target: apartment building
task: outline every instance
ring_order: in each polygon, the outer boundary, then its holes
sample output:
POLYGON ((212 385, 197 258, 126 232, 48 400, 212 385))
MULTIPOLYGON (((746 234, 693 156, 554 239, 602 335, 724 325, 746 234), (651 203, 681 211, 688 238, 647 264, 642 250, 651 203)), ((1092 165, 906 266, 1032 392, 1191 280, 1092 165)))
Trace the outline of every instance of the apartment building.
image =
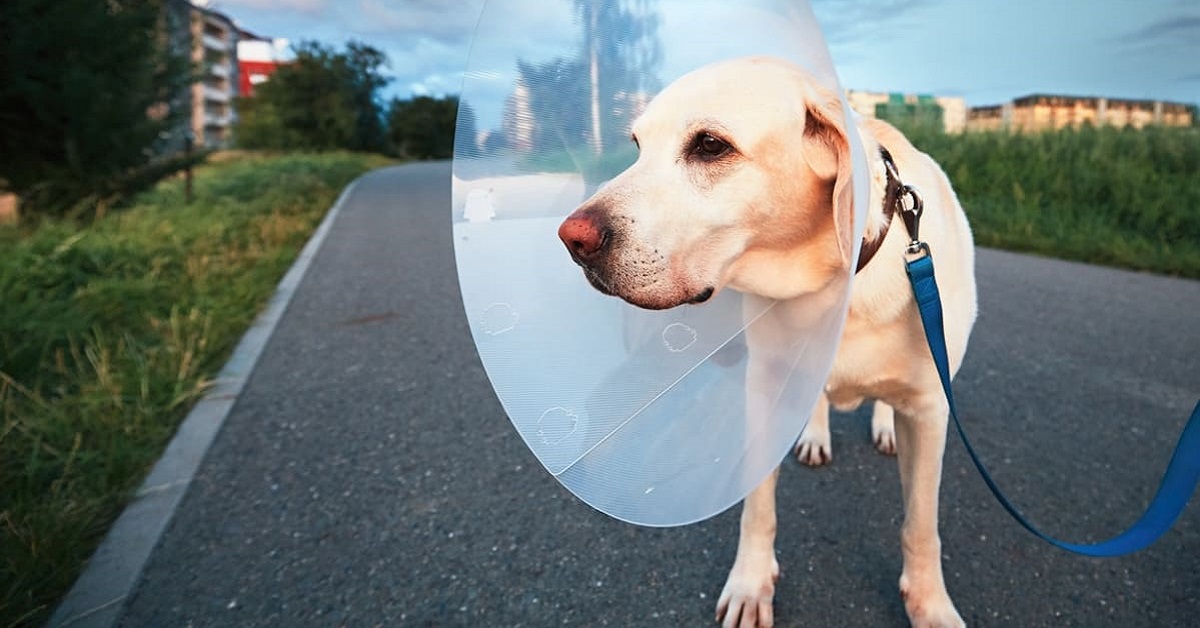
POLYGON ((525 153, 533 149, 534 143, 534 132, 537 120, 533 112, 531 104, 531 91, 523 79, 519 79, 514 86, 513 92, 506 98, 503 114, 501 131, 508 146, 518 152, 525 153))
POLYGON ((265 82, 285 61, 289 43, 287 39, 272 39, 256 35, 246 30, 240 30, 237 45, 237 58, 239 82, 239 96, 253 98, 256 86, 265 82))
POLYGON ((1003 104, 972 108, 968 115, 967 130, 999 130, 1004 129, 1026 132, 1061 129, 1068 127, 1076 128, 1083 125, 1143 128, 1150 125, 1179 126, 1192 126, 1195 122, 1195 108, 1184 103, 1150 100, 1138 100, 1041 94, 1031 94, 1003 104))
POLYGON ((946 133, 957 133, 965 130, 967 122, 967 109, 965 101, 962 97, 939 96, 924 94, 910 94, 846 90, 847 100, 852 109, 864 117, 884 119, 897 124, 925 124, 940 125, 946 133))
POLYGON ((239 31, 231 18, 210 8, 208 0, 167 0, 164 7, 167 34, 172 44, 178 49, 188 51, 191 60, 200 70, 202 77, 179 98, 190 112, 186 125, 196 147, 223 148, 228 146, 232 137, 231 128, 235 120, 234 99, 238 94, 238 75, 237 50, 239 31))

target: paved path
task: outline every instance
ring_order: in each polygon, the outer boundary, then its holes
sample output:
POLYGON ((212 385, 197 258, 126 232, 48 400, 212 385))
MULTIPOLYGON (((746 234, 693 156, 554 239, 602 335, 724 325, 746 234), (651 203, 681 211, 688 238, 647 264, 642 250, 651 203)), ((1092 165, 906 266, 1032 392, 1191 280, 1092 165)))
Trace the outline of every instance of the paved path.
MULTIPOLYGON (((577 501, 542 470, 508 424, 473 351, 456 286, 447 212, 448 165, 426 164, 376 171, 360 181, 339 215, 123 610, 121 626, 542 626, 546 625, 707 626, 736 545, 737 509, 691 527, 653 531, 618 523, 577 501)), ((957 386, 964 421, 1002 486, 1046 530, 1072 540, 1098 540, 1125 528, 1147 502, 1185 417, 1200 394, 1200 284, 990 251, 979 252, 981 315, 957 386)), ((1007 519, 952 439, 944 473, 942 524, 948 586, 967 622, 979 626, 1186 626, 1200 615, 1200 504, 1192 503, 1174 530, 1148 551, 1120 559, 1083 559, 1049 548, 1007 519)), ((817 471, 786 463, 780 489, 779 556, 783 569, 775 615, 783 626, 904 626, 898 593, 900 500, 895 462, 872 452, 867 419, 862 412, 834 418, 834 465, 817 471)))

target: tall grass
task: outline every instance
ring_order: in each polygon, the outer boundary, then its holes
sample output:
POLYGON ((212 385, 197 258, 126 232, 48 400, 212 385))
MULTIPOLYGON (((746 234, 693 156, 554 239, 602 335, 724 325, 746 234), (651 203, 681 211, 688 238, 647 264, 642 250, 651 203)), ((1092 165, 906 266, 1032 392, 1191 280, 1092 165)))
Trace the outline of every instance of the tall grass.
POLYGON ((970 218, 977 242, 982 245, 1200 279, 1200 129, 1151 127, 1142 130, 1086 127, 1034 134, 978 133, 951 135, 915 129, 908 132, 915 145, 938 161, 949 175, 970 218))
POLYGON ((340 190, 361 172, 388 163, 381 158, 350 154, 260 156, 243 154, 197 170, 195 203, 185 205, 181 180, 169 181, 138 197, 131 208, 86 227, 48 221, 26 231, 0 226, 0 625, 35 625, 44 622, 132 491, 159 455, 188 408, 202 393, 340 190))

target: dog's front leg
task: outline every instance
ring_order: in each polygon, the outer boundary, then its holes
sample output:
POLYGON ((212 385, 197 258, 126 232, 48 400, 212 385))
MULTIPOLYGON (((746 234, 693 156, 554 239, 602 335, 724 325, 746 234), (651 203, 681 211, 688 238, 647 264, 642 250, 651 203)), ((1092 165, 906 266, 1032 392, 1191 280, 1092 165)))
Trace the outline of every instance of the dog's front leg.
MULTIPOLYGON (((744 500, 736 559, 718 599, 715 618, 727 628, 769 627, 773 625, 773 595, 780 571, 774 548, 777 527, 775 490, 779 471, 777 465, 744 500)), ((747 435, 763 432, 760 428, 772 419, 772 414, 781 410, 777 406, 795 355, 792 345, 794 333, 777 309, 748 330, 746 338, 748 353, 745 379, 747 435)), ((756 298, 747 296, 747 313, 761 312, 765 303, 756 298)))
POLYGON ((904 501, 905 517, 901 533, 903 571, 900 580, 900 590, 911 624, 916 627, 956 627, 965 625, 946 591, 941 563, 941 545, 938 530, 938 512, 939 490, 948 418, 948 409, 944 397, 927 400, 913 412, 897 412, 895 424, 897 441, 896 446, 904 501))
POLYGON ((773 599, 775 584, 779 576, 779 567, 775 556, 774 543, 776 532, 775 490, 778 473, 778 467, 745 499, 741 520, 740 535, 736 559, 718 601, 715 618, 727 628, 769 627, 773 625, 773 599))

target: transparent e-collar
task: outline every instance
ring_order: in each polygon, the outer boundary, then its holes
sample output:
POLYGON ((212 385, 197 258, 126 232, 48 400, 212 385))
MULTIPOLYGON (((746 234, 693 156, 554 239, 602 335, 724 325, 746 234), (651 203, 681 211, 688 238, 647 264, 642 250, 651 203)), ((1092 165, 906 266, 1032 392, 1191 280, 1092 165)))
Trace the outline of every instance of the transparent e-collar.
MULTIPOLYGON (((630 140, 630 126, 656 94, 685 73, 715 61, 750 55, 771 55, 797 64, 833 93, 841 93, 824 40, 806 1, 633 0, 580 3, 573 0, 491 0, 485 5, 472 47, 460 103, 453 170, 452 225, 460 287, 473 338, 496 393, 517 431, 545 468, 580 499, 615 518, 648 526, 680 525, 705 519, 740 501, 778 465, 801 432, 830 371, 847 308, 850 269, 834 298, 811 303, 814 314, 803 328, 751 358, 746 335, 757 326, 771 325, 774 302, 724 289, 704 304, 649 312, 597 291, 587 282, 557 235, 560 223, 593 193, 637 159, 637 149, 630 140), (746 387, 752 359, 768 359, 782 368, 776 385, 746 387)), ((862 148, 851 123, 846 125, 854 160, 855 199, 866 198, 862 148)), ((861 240, 865 203, 840 209, 855 214, 852 244, 861 240)))

